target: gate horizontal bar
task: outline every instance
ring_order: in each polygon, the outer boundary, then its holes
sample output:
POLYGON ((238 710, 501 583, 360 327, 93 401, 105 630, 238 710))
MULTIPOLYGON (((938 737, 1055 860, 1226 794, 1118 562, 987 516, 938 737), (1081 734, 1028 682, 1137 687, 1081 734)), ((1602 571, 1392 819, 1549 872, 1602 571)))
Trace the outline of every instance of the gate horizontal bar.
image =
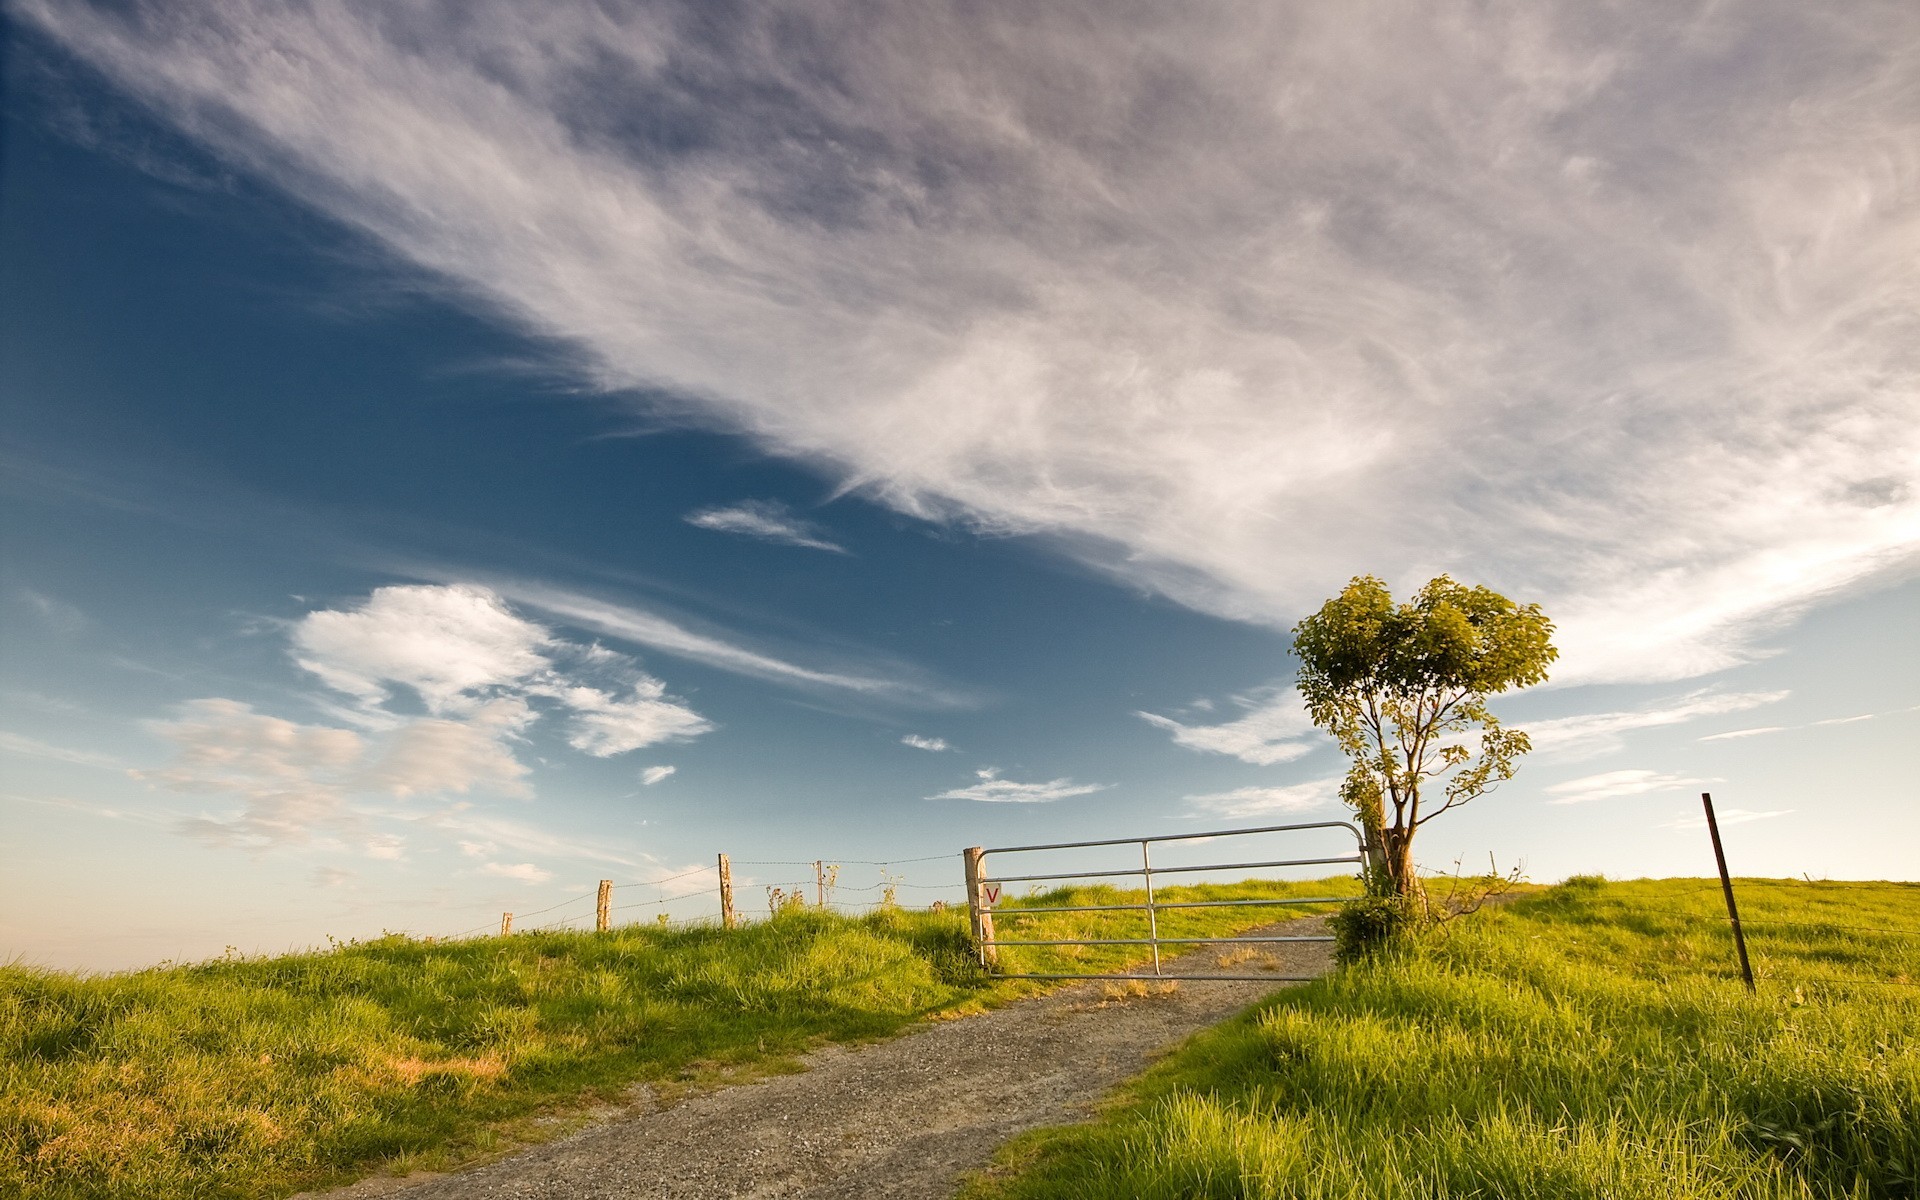
POLYGON ((995 974, 994 979, 1072 980, 1098 980, 1160 982, 1200 981, 1239 982, 1310 982, 1320 976, 1271 974, 1221 975, 1169 974, 1159 975, 1107 975, 1044 973, 995 974))
POLYGON ((983 855, 1048 850, 1083 848, 1190 840, 1198 840, 1231 836, 1326 828, 1345 828, 1354 834, 1357 840, 1361 839, 1360 830, 1349 822, 1333 821, 1213 831, 1161 836, 1005 847, 983 849, 983 855))
POLYGON ((1253 936, 1249 937, 1171 937, 1128 939, 1011 940, 997 938, 988 944, 998 947, 1025 946, 1094 945, 1150 945, 1276 943, 1332 943, 1335 939, 1331 936, 1253 936))
MULTIPOLYGON (((1154 908, 1159 909, 1238 906, 1256 906, 1329 903, 1340 903, 1360 897, 1349 896, 1345 897, 1317 897, 1274 899, 1156 902, 1154 908)), ((1025 909, 1004 911, 1014 912, 1037 911, 1025 909)))
MULTIPOLYGON (((1337 857, 1189 866, 1155 867, 1149 872, 1153 875, 1229 870, 1246 870, 1263 868, 1350 863, 1359 863, 1365 861, 1361 855, 1337 857)), ((1150 873, 1142 867, 1122 870, 1092 871, 983 878, 980 882, 985 884, 1131 876, 1144 876, 1150 873)))
MULTIPOLYGON (((1155 901, 1153 908, 1157 910, 1188 908, 1240 906, 1271 906, 1297 904, 1340 903, 1357 897, 1309 897, 1303 898, 1243 899, 1166 902, 1155 901)), ((1146 912, 1147 906, 1144 902, 1137 904, 1073 906, 1011 907, 1000 907, 993 909, 998 915, 1010 917, 1039 913, 1118 911, 1146 912)))

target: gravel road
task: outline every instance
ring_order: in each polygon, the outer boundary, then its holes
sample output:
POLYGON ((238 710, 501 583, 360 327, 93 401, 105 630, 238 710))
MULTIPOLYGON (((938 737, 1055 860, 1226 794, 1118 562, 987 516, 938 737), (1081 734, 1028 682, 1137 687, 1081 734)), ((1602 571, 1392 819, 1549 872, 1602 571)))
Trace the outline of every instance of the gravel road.
MULTIPOLYGON (((485 1198, 736 1200, 740 1198, 881 1198, 932 1200, 951 1196, 962 1173, 985 1166, 999 1145, 1021 1131, 1085 1118, 1098 1098, 1183 1039, 1243 1009, 1284 984, 1206 982, 1142 987, 1092 981, 960 1020, 933 1022, 892 1040, 851 1049, 832 1047, 807 1056, 805 1072, 717 1090, 656 1111, 636 1111, 491 1164, 418 1182, 373 1181, 330 1195, 335 1200, 374 1195, 405 1200, 479 1200, 485 1198)), ((1326 944, 1280 944, 1230 968, 1235 973, 1310 974, 1328 968, 1326 944)), ((1220 947, 1175 960, 1186 970, 1219 971, 1220 947)), ((1323 933, 1324 918, 1288 922, 1274 932, 1323 933)))

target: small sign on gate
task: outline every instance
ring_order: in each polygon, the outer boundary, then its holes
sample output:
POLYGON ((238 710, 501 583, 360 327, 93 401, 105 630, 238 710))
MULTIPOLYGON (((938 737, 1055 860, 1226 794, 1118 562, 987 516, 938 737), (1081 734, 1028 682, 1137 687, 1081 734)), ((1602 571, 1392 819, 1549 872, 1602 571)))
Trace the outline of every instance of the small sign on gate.
POLYGON ((983 883, 980 888, 982 904, 989 908, 996 905, 1001 895, 1003 884, 997 883, 983 883))

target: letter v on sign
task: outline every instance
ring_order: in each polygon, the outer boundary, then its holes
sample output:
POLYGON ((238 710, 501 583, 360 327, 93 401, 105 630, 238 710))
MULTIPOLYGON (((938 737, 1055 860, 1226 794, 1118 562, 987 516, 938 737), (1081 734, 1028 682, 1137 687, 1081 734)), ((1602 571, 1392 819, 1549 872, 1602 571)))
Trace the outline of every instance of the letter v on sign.
POLYGON ((998 883, 982 883, 981 888, 982 901, 985 906, 990 907, 996 905, 1001 895, 1002 885, 998 883))

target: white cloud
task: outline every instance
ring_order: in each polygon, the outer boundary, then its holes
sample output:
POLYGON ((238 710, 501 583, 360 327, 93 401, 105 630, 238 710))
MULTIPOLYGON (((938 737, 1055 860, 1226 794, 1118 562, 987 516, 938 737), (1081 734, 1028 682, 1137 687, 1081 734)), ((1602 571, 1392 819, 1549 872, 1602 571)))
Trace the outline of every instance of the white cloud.
POLYGON ((474 857, 483 857, 501 849, 542 858, 568 858, 632 866, 644 856, 613 836, 571 837, 516 819, 457 806, 412 817, 417 823, 455 837, 462 852, 474 857))
POLYGON ((997 768, 983 768, 976 772, 978 782, 929 797, 930 800, 966 800, 1001 803, 1044 803, 1103 790, 1111 784, 1077 785, 1066 777, 1042 783, 1022 783, 1000 778, 997 768))
POLYGON ((522 727, 530 717, 524 702, 505 698, 491 701, 467 721, 424 718, 408 722, 386 739, 380 759, 356 782, 365 789, 403 797, 425 794, 465 793, 480 787, 505 795, 529 796, 533 793, 524 780, 530 771, 498 739, 522 727))
POLYGON ((306 843, 318 833, 355 831, 361 823, 349 807, 348 780, 365 755, 365 741, 354 731, 298 724, 253 711, 248 704, 211 697, 182 704, 178 719, 151 723, 152 730, 176 746, 175 764, 164 769, 131 771, 130 775, 179 792, 237 797, 243 804, 240 812, 224 819, 204 816, 182 822, 182 832, 218 844, 257 846, 306 843))
POLYGON ((505 864, 491 861, 481 868, 484 873, 528 883, 543 883, 552 878, 552 872, 531 863, 505 864))
POLYGON ((900 740, 901 744, 911 747, 931 752, 944 752, 951 748, 949 744, 944 738, 927 736, 916 734, 906 734, 900 740))
POLYGON ((467 712, 489 691, 517 684, 550 669, 548 631, 513 614, 492 591, 477 586, 457 584, 444 586, 412 585, 378 588, 356 609, 312 611, 295 625, 292 638, 296 661, 334 688, 372 705, 385 700, 394 684, 413 689, 432 713, 467 712))
POLYGON ((628 699, 618 700, 597 689, 581 686, 565 689, 564 700, 574 710, 568 742, 573 748, 597 757, 609 757, 665 742, 686 740, 712 730, 712 724, 685 705, 665 695, 665 685, 654 679, 643 679, 633 685, 628 699))
POLYGON ((520 719, 525 707, 512 699, 491 701, 468 721, 420 717, 372 740, 350 729, 300 724, 257 712, 244 702, 210 697, 183 704, 176 719, 149 723, 152 730, 175 748, 174 762, 165 768, 130 770, 129 775, 172 791, 238 800, 238 811, 183 820, 180 831, 212 843, 252 848, 305 844, 320 838, 348 839, 376 858, 398 858, 400 843, 389 835, 368 833, 368 816, 389 815, 390 799, 484 790, 503 795, 526 795, 525 769, 496 739, 520 719))
MULTIPOLYGON (((1738 808, 1716 808, 1717 823, 1723 826, 1734 825, 1791 814, 1794 810, 1771 810, 1757 811, 1738 808)), ((1706 828, 1706 821, 1703 813, 1662 823, 1659 827, 1681 831, 1699 830, 1706 828)))
POLYGON ((1316 731, 1296 689, 1284 686, 1234 698, 1236 704, 1250 712, 1235 721, 1214 725, 1187 725, 1173 719, 1144 711, 1135 714, 1155 726, 1170 731, 1176 744, 1200 751, 1230 755, 1256 765, 1272 765, 1297 759, 1311 752, 1314 744, 1306 740, 1316 731))
POLYGON ((676 773, 678 769, 672 765, 654 765, 644 769, 641 774, 641 783, 645 786, 651 786, 659 784, 676 773))
POLYGON ((1549 786, 1546 790, 1551 797, 1550 804, 1568 805, 1649 793, 1664 793, 1713 782, 1712 780, 1694 778, 1642 769, 1627 769, 1591 775, 1549 786))
POLYGON ((1678 725, 1705 717, 1745 711, 1783 700, 1791 693, 1785 691, 1730 693, 1704 689, 1669 699, 1645 709, 1607 712, 1521 723, 1535 751, 1562 753, 1583 757, 1618 749, 1624 744, 1622 735, 1636 730, 1678 725))
POLYGON ((829 540, 817 525, 794 516, 785 505, 777 501, 747 500, 730 505, 710 507, 687 514, 685 520, 698 527, 804 548, 847 554, 845 547, 829 540))
POLYGON ((1244 787, 1228 791, 1186 796, 1185 800, 1196 810, 1225 817, 1244 818, 1298 812, 1325 807, 1337 803, 1341 781, 1340 776, 1291 785, 1244 787))
POLYGON ((742 433, 907 513, 1059 535, 1087 560, 1209 612, 1279 625, 1299 616, 1359 568, 1414 583, 1439 566, 1541 602, 1561 623, 1561 679, 1685 678, 1751 657, 1763 632, 1808 605, 1911 561, 1920 538, 1920 359, 1920 200, 1905 139, 1916 123, 1920 9, 1895 3, 1833 19, 1819 6, 1776 0, 1701 8, 1561 3, 1463 11, 1372 2, 1321 7, 1144 7, 1092 25, 1048 6, 769 6, 717 23, 675 6, 500 5, 468 10, 235 3, 118 8, 23 0, 17 11, 203 142, 510 321, 572 350, 581 375, 610 392, 645 391, 666 417, 742 433))
POLYGON ((1866 713, 1843 717, 1822 719, 1795 726, 1766 726, 1735 730, 1701 737, 1700 741, 1709 741, 1737 739, 1799 729, 1827 727, 1859 723, 1909 712, 1920 711, 1920 705, 1877 713, 1866 713))
POLYGON ((1739 739, 1784 731, 1791 727, 1781 726, 1761 726, 1734 730, 1700 737, 1699 741, 1710 741, 1739 739))

